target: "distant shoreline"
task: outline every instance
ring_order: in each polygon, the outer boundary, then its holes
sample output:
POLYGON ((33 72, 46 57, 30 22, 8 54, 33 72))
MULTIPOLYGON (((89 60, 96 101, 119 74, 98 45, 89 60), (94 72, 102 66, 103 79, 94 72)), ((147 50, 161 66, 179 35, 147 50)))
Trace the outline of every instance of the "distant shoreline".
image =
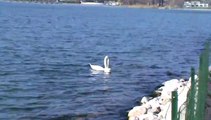
POLYGON ((183 8, 175 7, 167 6, 161 7, 154 5, 155 6, 151 5, 144 5, 138 4, 136 5, 121 5, 123 6, 131 8, 148 8, 161 9, 176 10, 192 10, 207 11, 211 11, 211 8, 183 8))
MULTIPOLYGON (((141 8, 152 9, 156 9, 171 10, 180 10, 195 11, 211 11, 211 8, 206 9, 202 8, 177 8, 168 6, 162 7, 161 7, 154 5, 155 6, 151 5, 147 5, 138 4, 134 5, 126 5, 112 6, 115 7, 120 7, 135 8, 139 8, 143 9, 141 8)), ((4 2, 19 3, 26 3, 41 4, 48 4, 63 5, 80 5, 80 3, 69 3, 63 2, 65 3, 61 2, 44 2, 34 1, 18 0, 0 0, 0 2, 4 2)), ((105 6, 107 6, 106 4, 105 6)))

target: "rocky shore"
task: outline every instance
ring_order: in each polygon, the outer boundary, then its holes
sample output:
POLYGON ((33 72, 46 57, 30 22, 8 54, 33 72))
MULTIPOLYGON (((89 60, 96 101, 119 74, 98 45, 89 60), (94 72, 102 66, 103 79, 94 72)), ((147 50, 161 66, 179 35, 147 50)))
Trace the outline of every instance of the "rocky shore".
MULTIPOLYGON (((177 80, 179 79, 174 79, 164 82, 162 87, 159 88, 154 92, 158 95, 153 98, 148 97, 146 96, 142 98, 140 106, 136 106, 132 109, 130 110, 128 114, 129 120, 171 120, 171 109, 172 105, 171 101, 171 95, 172 91, 177 91, 178 93, 178 111, 180 111, 181 112, 180 117, 180 119, 185 119, 186 105, 187 94, 189 90, 191 85, 191 81, 190 79, 186 81, 183 79, 177 80)), ((195 74, 195 79, 198 79, 196 75, 195 74)))

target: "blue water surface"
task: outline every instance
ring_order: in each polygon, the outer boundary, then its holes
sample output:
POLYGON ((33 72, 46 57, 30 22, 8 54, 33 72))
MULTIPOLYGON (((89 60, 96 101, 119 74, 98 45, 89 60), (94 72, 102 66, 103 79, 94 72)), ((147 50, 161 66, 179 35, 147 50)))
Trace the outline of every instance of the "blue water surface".
POLYGON ((175 78, 188 78, 191 66, 197 68, 199 60, 198 56, 202 50, 205 42, 211 37, 211 11, 205 11, 166 10, 150 9, 136 9, 120 7, 92 6, 49 4, 10 3, 0 2, 0 119, 3 120, 51 120, 122 120, 127 119, 127 111, 137 104, 140 97, 150 94, 158 85, 167 80, 175 78), (96 74, 90 71, 89 63, 103 65, 103 59, 105 55, 109 55, 112 71, 111 75, 102 73, 96 74))

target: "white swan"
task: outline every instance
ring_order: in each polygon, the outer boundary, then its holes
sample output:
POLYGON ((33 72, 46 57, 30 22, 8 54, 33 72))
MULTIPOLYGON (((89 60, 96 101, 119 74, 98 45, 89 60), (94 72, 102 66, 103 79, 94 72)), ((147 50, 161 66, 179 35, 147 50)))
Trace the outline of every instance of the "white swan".
POLYGON ((111 68, 109 68, 109 58, 110 57, 106 56, 104 58, 104 68, 98 65, 95 65, 89 64, 92 70, 99 71, 104 71, 106 73, 110 73, 111 72, 111 68))

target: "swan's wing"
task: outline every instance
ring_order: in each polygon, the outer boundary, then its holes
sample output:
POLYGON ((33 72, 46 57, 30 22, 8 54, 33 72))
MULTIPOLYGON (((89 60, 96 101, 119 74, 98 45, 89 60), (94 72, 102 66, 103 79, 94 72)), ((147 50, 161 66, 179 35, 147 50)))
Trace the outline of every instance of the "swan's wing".
POLYGON ((103 71, 104 69, 104 68, 98 65, 92 65, 90 64, 91 69, 98 71, 103 71))

